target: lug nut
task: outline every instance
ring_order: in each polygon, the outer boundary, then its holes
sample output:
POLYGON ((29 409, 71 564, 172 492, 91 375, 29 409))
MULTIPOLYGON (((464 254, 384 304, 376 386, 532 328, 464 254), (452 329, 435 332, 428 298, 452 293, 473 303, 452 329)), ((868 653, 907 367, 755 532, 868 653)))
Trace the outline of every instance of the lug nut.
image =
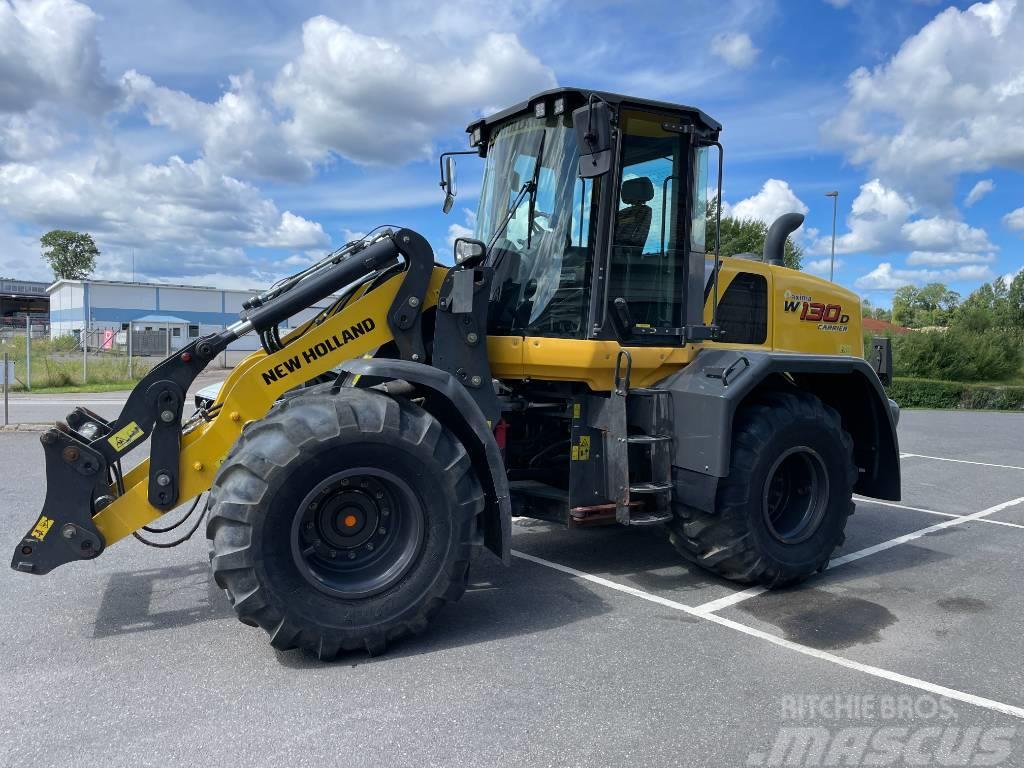
POLYGON ((382 491, 377 491, 375 495, 376 499, 383 499, 384 495, 382 491))
POLYGON ((171 481, 171 477, 166 473, 159 473, 156 478, 156 482, 158 486, 163 487, 170 485, 171 481))
POLYGON ((386 530, 384 527, 380 527, 382 528, 379 528, 378 533, 380 535, 384 535, 386 534, 386 530))
POLYGON ((386 517, 390 515, 390 510, 387 508, 382 508, 381 511, 382 516, 386 517))
POLYGON ((347 556, 349 560, 352 560, 356 558, 356 553, 354 552, 349 552, 347 556))
POLYGON ((165 410, 161 412, 160 418, 163 422, 168 423, 172 422, 174 420, 175 416, 174 412, 170 410, 165 410))
POLYGON ((476 375, 475 375, 473 376, 472 376, 470 381, 473 386, 478 386, 480 385, 482 380, 480 376, 476 375))
POLYGON ((479 337, 477 333, 473 332, 467 334, 467 341, 471 344, 477 343, 479 337))
POLYGON ((408 301, 409 305, 414 308, 419 306, 420 302, 419 298, 415 296, 411 296, 408 301))
POLYGON ((332 549, 329 553, 330 558, 334 559, 337 555, 337 551, 332 549))
POLYGON ((374 547, 375 546, 371 543, 368 543, 366 546, 367 551, 373 551, 374 547))

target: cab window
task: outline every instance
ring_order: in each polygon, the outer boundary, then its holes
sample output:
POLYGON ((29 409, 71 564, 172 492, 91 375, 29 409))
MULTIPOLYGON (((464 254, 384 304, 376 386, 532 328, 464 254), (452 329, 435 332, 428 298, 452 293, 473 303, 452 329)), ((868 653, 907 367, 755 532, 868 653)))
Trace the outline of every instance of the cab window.
POLYGON ((674 121, 670 116, 627 110, 623 112, 622 163, 617 192, 617 212, 612 236, 608 299, 625 298, 633 322, 639 327, 670 330, 681 326, 686 265, 690 244, 687 188, 693 178, 687 166, 691 154, 688 135, 665 130, 661 124, 674 121))

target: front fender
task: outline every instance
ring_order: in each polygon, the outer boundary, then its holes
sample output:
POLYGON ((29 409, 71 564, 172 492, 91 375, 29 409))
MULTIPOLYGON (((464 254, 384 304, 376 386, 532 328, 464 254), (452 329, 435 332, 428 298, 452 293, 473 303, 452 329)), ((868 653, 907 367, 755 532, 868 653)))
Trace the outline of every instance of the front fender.
POLYGON ((484 545, 507 565, 511 563, 511 507, 508 482, 503 460, 491 428, 477 404, 464 387, 452 374, 422 363, 386 358, 360 358, 347 361, 340 368, 347 373, 375 380, 402 380, 415 386, 424 397, 423 407, 455 434, 467 450, 477 472, 486 497, 484 516, 484 545))

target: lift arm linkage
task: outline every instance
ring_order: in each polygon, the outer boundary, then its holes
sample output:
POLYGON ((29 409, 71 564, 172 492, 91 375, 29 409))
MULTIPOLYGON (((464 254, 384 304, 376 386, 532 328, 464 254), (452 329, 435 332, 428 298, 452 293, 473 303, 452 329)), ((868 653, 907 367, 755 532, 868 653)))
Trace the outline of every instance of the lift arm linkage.
MULTIPOLYGON (((261 419, 285 392, 333 369, 347 359, 363 356, 419 325, 409 318, 435 304, 446 269, 433 267, 432 251, 421 235, 401 229, 316 272, 284 292, 243 313, 239 322, 222 332, 198 339, 156 365, 133 390, 118 417, 110 422, 81 407, 40 437, 45 453, 47 485, 42 514, 16 548, 11 565, 15 570, 41 575, 66 562, 96 557, 103 549, 209 489, 217 469, 247 423, 261 419), (261 350, 250 355, 231 372, 205 419, 192 420, 182 428, 181 419, 186 392, 195 378, 231 341, 249 332, 265 330, 361 278, 397 263, 399 256, 406 261, 406 269, 387 278, 369 291, 364 284, 341 310, 300 326, 282 339, 282 348, 272 354, 261 350), (150 437, 150 457, 122 475, 120 457, 143 444, 150 437)), ((401 345, 422 355, 421 339, 418 344, 401 345)))

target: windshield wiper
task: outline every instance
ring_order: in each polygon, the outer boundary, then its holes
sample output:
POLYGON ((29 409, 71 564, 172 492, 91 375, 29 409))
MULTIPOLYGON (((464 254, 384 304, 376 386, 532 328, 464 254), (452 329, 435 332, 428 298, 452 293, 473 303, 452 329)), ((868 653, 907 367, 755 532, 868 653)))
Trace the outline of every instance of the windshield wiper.
POLYGON ((541 136, 532 176, 527 225, 527 251, 532 247, 532 236, 540 171, 547 131, 543 129, 541 136))
POLYGON ((487 251, 490 252, 500 236, 503 234, 510 220, 522 201, 525 195, 530 192, 534 185, 532 181, 528 181, 522 185, 520 190, 507 211, 487 246, 487 251))

